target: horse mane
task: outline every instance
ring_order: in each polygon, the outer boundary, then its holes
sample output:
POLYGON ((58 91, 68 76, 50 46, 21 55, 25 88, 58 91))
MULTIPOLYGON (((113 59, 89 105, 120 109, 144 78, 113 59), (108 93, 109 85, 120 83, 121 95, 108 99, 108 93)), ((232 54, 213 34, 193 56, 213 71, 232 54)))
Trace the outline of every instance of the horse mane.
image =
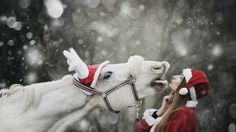
POLYGON ((4 96, 9 96, 15 93, 19 90, 19 87, 24 87, 22 85, 18 84, 13 84, 8 88, 6 88, 0 89, 0 98, 4 96))
POLYGON ((40 92, 36 92, 35 89, 34 85, 30 85, 30 87, 28 86, 26 87, 19 84, 12 84, 9 88, 5 88, 0 90, 0 100, 4 98, 4 99, 9 98, 9 97, 14 95, 20 92, 24 94, 23 98, 25 102, 25 106, 23 111, 25 112, 33 108, 36 108, 39 104, 41 99, 41 95, 40 92))
POLYGON ((25 110, 23 111, 26 111, 37 108, 39 105, 41 100, 41 96, 42 97, 40 92, 36 92, 34 85, 30 85, 32 86, 29 88, 23 87, 24 91, 24 99, 26 103, 25 104, 25 110))
POLYGON ((23 111, 26 112, 29 110, 34 109, 36 109, 39 105, 41 101, 42 97, 43 91, 39 90, 42 88, 48 88, 49 91, 54 89, 50 88, 53 87, 60 87, 65 84, 59 80, 70 81, 72 80, 72 76, 70 75, 64 75, 63 78, 53 81, 44 82, 32 84, 31 85, 23 86, 19 84, 12 84, 9 88, 1 89, 0 92, 0 100, 4 101, 6 99, 17 94, 23 94, 22 98, 19 100, 24 100, 24 107, 23 111))

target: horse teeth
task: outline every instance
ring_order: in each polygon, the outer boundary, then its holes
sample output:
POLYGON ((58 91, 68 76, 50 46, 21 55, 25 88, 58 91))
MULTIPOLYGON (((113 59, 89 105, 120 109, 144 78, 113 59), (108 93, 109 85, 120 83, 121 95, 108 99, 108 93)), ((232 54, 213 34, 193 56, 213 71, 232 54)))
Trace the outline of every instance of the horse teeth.
POLYGON ((166 84, 168 83, 167 80, 157 80, 153 82, 157 83, 166 84))

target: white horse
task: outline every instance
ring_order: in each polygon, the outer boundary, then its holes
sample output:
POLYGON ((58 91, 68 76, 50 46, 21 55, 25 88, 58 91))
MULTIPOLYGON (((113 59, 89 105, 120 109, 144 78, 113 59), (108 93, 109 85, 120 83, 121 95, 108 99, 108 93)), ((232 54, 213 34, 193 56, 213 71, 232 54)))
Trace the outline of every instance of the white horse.
POLYGON ((96 94, 90 95, 85 94, 84 92, 73 83, 73 76, 69 75, 64 76, 63 78, 59 80, 41 83, 38 83, 26 86, 22 86, 18 84, 13 85, 8 89, 2 89, 0 93, 0 132, 64 132, 71 126, 84 117, 89 112, 96 107, 105 109, 109 108, 104 100, 105 96, 109 101, 110 107, 114 110, 118 111, 125 108, 136 105, 136 103, 130 83, 126 83, 110 93, 106 96, 103 92, 109 89, 120 84, 131 77, 133 78, 130 80, 136 88, 138 99, 142 99, 153 94, 158 90, 154 89, 159 86, 163 88, 166 84, 165 75, 169 67, 169 63, 167 62, 145 61, 141 56, 131 56, 127 63, 115 64, 108 64, 103 66, 99 75, 99 77, 95 87, 96 90, 101 92, 102 96, 96 94))

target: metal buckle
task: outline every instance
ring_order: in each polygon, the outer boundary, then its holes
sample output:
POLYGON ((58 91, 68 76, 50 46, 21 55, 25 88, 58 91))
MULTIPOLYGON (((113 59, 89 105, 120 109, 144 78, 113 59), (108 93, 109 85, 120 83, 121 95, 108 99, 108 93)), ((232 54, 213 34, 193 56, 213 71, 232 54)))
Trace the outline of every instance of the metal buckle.
POLYGON ((107 97, 107 94, 104 92, 102 92, 102 97, 105 98, 107 97))
POLYGON ((136 82, 136 78, 135 78, 131 75, 128 77, 129 81, 130 84, 134 84, 136 82))
POLYGON ((139 118, 139 113, 140 107, 142 104, 142 100, 138 100, 140 101, 136 101, 135 104, 136 118, 139 118))

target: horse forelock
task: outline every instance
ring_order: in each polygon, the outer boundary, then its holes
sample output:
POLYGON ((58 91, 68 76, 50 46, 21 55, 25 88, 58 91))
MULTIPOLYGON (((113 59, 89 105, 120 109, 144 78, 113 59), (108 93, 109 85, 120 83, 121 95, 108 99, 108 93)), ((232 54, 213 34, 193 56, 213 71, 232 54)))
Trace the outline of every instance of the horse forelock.
POLYGON ((127 64, 128 64, 129 74, 133 76, 137 76, 140 72, 142 63, 144 62, 144 58, 140 56, 134 55, 136 56, 131 56, 128 61, 127 64))

